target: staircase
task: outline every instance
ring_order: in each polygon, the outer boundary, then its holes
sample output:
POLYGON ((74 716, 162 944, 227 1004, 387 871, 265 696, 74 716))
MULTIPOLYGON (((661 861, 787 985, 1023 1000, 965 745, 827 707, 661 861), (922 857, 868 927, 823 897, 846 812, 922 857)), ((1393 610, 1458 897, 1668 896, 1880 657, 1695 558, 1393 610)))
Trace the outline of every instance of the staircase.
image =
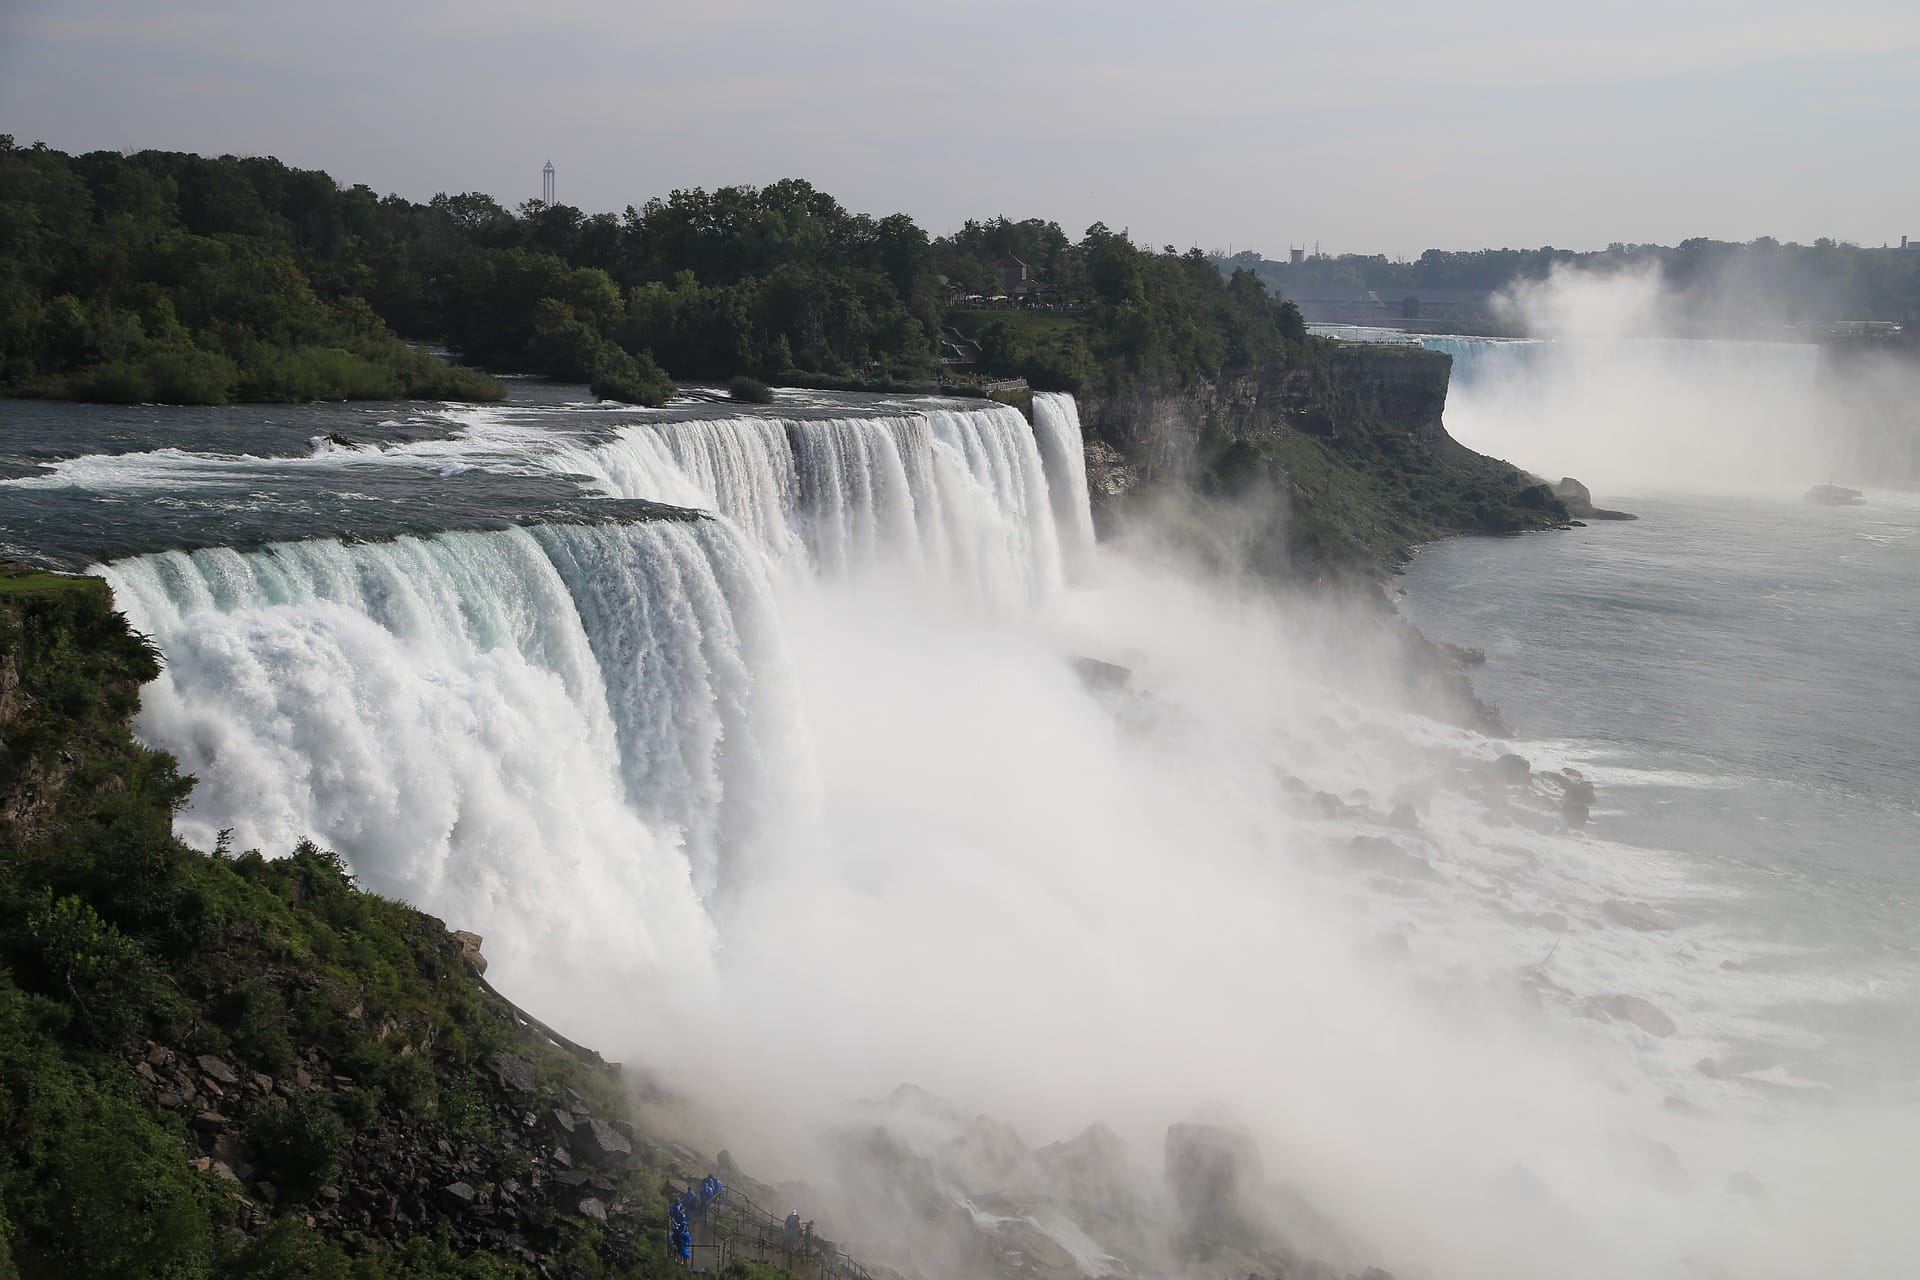
MULTIPOLYGON (((872 1273, 829 1241, 807 1231, 791 1242, 784 1220, 756 1205, 732 1186, 726 1187, 725 1202, 715 1201, 690 1218, 693 1238, 691 1268, 693 1272, 719 1272, 735 1259, 760 1262, 785 1269, 804 1280, 876 1280, 872 1273)), ((691 1190, 669 1184, 670 1197, 691 1190)))

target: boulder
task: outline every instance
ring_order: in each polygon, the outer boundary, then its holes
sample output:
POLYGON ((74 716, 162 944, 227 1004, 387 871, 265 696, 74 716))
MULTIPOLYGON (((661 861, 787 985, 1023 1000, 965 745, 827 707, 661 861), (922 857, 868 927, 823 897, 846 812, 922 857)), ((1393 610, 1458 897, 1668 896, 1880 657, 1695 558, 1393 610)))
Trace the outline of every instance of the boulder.
POLYGON ((1577 769, 1566 768, 1557 775, 1560 780, 1566 797, 1590 806, 1595 803, 1596 793, 1593 783, 1585 778, 1577 769))
POLYGON ((1072 666, 1085 687, 1091 691, 1123 692, 1130 688, 1133 674, 1130 668, 1088 657, 1079 656, 1072 659, 1072 666))
POLYGON ((590 1119, 577 1125, 571 1136, 571 1148, 575 1156, 591 1164, 623 1162, 632 1156, 632 1143, 605 1121, 590 1119))
POLYGON ((202 1073, 224 1086, 231 1086, 239 1084, 240 1078, 233 1068, 214 1055, 200 1055, 195 1061, 202 1073))
POLYGON ((1590 490, 1582 483, 1572 477, 1563 477, 1560 481, 1550 486, 1553 495, 1563 503, 1571 517, 1587 520, 1635 520, 1637 516, 1624 512, 1598 508, 1593 505, 1590 490))
POLYGON ((454 931, 453 936, 460 946, 462 959, 473 969, 476 974, 484 975, 487 968, 487 961, 481 951, 483 940, 481 936, 469 931, 454 931))
POLYGON ((246 1176, 251 1174, 246 1147, 239 1137, 231 1132, 221 1132, 215 1136, 211 1149, 212 1157, 246 1176))
POLYGON ((1615 899, 1608 899, 1601 904, 1601 912, 1610 922, 1640 931, 1662 931, 1676 928, 1681 923, 1678 919, 1643 902, 1615 899))
POLYGON ((1395 841, 1385 836, 1363 835, 1351 838, 1347 843, 1350 862, 1369 871, 1390 876, 1430 878, 1435 874, 1426 860, 1401 848, 1395 841))
POLYGON ((1678 1027, 1668 1015, 1650 1002, 1639 997, 1619 993, 1588 997, 1581 1002, 1581 1010, 1592 1016, 1631 1023, 1655 1038, 1664 1038, 1673 1035, 1678 1027))
POLYGON ((510 1089, 525 1093, 533 1092, 537 1083, 537 1076, 533 1064, 523 1058, 504 1052, 498 1052, 493 1057, 490 1065, 497 1078, 510 1089))
POLYGON ((1491 771, 1496 779, 1508 785, 1524 785, 1530 780, 1532 772, 1530 763, 1523 757, 1514 753, 1504 753, 1492 762, 1491 771))
POLYGON ((1321 818, 1331 820, 1348 814, 1352 811, 1340 798, 1325 790, 1315 790, 1309 799, 1310 811, 1321 818))

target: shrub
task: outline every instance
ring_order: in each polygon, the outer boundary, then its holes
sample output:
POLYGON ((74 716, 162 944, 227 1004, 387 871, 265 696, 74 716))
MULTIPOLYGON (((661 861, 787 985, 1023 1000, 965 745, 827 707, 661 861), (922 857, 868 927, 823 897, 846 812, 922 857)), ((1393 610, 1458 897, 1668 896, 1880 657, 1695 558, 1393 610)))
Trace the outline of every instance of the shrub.
POLYGON ((264 979, 255 979, 235 988, 226 1001, 226 1021, 231 1028, 230 1037, 233 1048, 257 1069, 276 1074, 291 1061, 295 1049, 285 1027, 287 1012, 286 1003, 280 992, 264 979))
POLYGON ((771 404, 774 398, 772 390, 765 384, 749 376, 742 375, 732 378, 727 386, 729 395, 733 400, 758 404, 771 404))
POLYGON ((143 362, 152 387, 152 398, 168 403, 214 405, 227 404, 240 377, 235 363, 226 356, 189 347, 157 350, 143 362))
POLYGON ((85 373, 75 377, 64 384, 65 394, 73 399, 98 403, 135 404, 151 401, 156 397, 152 380, 144 365, 123 361, 116 361, 100 365, 85 373))
POLYGON ((151 986, 150 967, 142 950, 81 899, 71 896, 55 898, 48 891, 26 918, 27 951, 23 975, 36 977, 42 992, 71 999, 85 1029, 102 1047, 118 1047, 140 1028, 151 986))
POLYGON ((322 1096, 310 1092, 298 1095, 285 1106, 262 1108, 247 1126, 247 1142, 259 1160, 262 1173, 293 1200, 306 1199, 338 1174, 349 1137, 345 1124, 322 1096))
POLYGON ((595 397, 652 407, 664 405, 674 393, 674 385, 648 352, 630 355, 611 344, 605 344, 595 365, 590 388, 595 397))

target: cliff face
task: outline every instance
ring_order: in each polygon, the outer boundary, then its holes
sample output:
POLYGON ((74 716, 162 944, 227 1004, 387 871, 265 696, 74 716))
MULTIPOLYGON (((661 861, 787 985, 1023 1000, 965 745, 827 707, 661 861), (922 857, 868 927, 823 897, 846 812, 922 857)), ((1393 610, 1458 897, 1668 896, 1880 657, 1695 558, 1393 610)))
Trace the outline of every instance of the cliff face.
POLYGON ((1383 573, 1420 541, 1462 532, 1508 532, 1565 523, 1566 511, 1549 492, 1506 463, 1474 453, 1450 438, 1442 422, 1452 357, 1423 348, 1326 342, 1305 366, 1244 371, 1181 387, 1151 387, 1080 398, 1096 517, 1110 526, 1130 508, 1159 497, 1180 496, 1265 514, 1248 547, 1258 566, 1317 577, 1383 573))

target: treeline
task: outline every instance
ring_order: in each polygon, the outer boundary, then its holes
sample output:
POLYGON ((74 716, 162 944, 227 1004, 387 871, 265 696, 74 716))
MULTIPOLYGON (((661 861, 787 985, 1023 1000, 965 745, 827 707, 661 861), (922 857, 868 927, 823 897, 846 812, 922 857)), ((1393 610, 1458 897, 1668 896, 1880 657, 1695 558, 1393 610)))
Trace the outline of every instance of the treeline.
POLYGON ((1013 323, 993 336, 987 372, 1030 374, 1038 385, 1070 389, 1210 375, 1234 364, 1295 359, 1307 342, 1296 310, 1271 300, 1254 280, 1225 280, 1197 253, 1152 252, 1098 225, 1076 244, 1053 222, 992 220, 935 240, 906 216, 858 216, 804 182, 677 192, 615 216, 529 202, 512 212, 484 194, 439 195, 423 205, 264 159, 158 153, 70 155, 0 137, 0 393, 116 400, 222 401, 404 396, 490 398, 499 386, 407 345, 444 342, 465 361, 493 370, 591 382, 600 394, 650 404, 664 400, 675 378, 883 386, 941 378, 940 341, 955 297, 999 291, 1001 258, 1020 257, 1058 322, 1042 333, 1013 323))
POLYGON ((41 147, 22 149, 0 134, 0 393, 124 402, 155 400, 188 403, 363 398, 498 399, 499 383, 415 350, 396 337, 343 274, 330 277, 318 269, 343 247, 326 239, 338 232, 339 195, 324 175, 304 174, 269 160, 208 161, 153 152, 129 159, 107 152, 73 158, 41 147))
MULTIPOLYGON (((1291 365, 1304 359, 1311 341, 1298 308, 1271 296, 1254 272, 1236 272, 1224 279, 1204 252, 1148 251, 1097 223, 1078 244, 1067 244, 1052 224, 1039 224, 1058 239, 1044 238, 1027 265, 1064 311, 977 312, 956 316, 981 348, 982 363, 989 373, 1024 374, 1037 389, 1113 391, 1136 384, 1179 384, 1234 368, 1291 365)), ((1000 233, 1012 239, 1036 225, 1000 222, 969 226, 940 248, 964 262, 981 256, 961 250, 968 239, 1000 233)))
POLYGON ((1582 252, 1551 247, 1454 252, 1430 249, 1411 262, 1363 254, 1313 255, 1298 263, 1271 261, 1252 251, 1213 259, 1224 275, 1252 270, 1282 296, 1297 298, 1351 298, 1372 290, 1390 304, 1412 289, 1430 288, 1499 291, 1517 282, 1543 279, 1558 267, 1605 273, 1657 267, 1688 311, 1701 320, 1737 318, 1746 324, 1807 325, 1842 320, 1872 319, 1920 323, 1920 251, 1863 247, 1822 238, 1807 246, 1763 237, 1744 244, 1693 238, 1675 246, 1616 243, 1601 251, 1582 252))

